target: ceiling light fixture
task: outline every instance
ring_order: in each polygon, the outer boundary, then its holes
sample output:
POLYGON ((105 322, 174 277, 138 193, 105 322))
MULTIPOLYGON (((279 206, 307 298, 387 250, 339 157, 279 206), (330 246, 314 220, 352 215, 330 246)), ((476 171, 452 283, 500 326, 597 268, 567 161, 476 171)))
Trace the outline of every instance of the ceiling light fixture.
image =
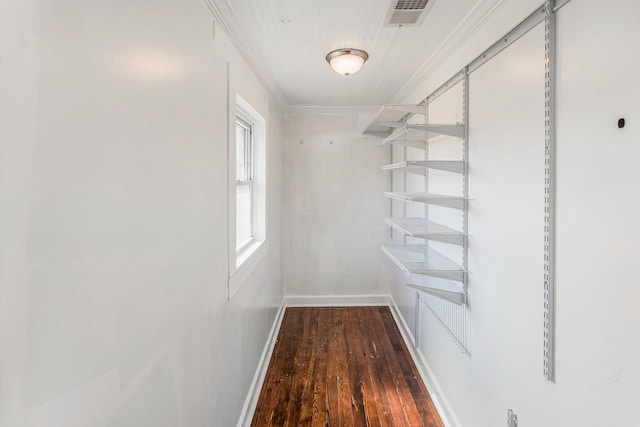
POLYGON ((351 48, 343 48, 331 52, 326 55, 326 60, 337 73, 344 75, 350 75, 356 73, 368 59, 369 55, 365 51, 351 48))

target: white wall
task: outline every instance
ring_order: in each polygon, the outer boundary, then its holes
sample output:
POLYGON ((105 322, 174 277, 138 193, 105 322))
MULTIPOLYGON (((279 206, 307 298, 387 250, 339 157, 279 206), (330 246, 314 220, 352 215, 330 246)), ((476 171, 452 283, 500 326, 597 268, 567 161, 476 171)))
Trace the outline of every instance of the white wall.
POLYGON ((381 166, 389 162, 389 148, 381 146, 379 138, 362 136, 362 122, 371 116, 364 113, 306 113, 288 113, 284 159, 285 182, 284 211, 285 234, 284 255, 287 295, 374 295, 385 294, 389 291, 380 285, 380 264, 384 261, 379 248, 388 233, 381 218, 388 215, 388 205, 381 193, 389 184, 389 177, 381 171, 381 166))
MULTIPOLYGON (((421 312, 421 349, 461 425, 477 427, 506 425, 506 408, 514 408, 522 426, 567 426, 640 425, 635 405, 640 395, 640 340, 640 315, 635 305, 639 292, 634 279, 634 261, 639 255, 636 243, 640 235, 634 224, 640 213, 640 205, 634 197, 640 177, 637 166, 639 130, 634 124, 640 112, 637 102, 640 87, 634 83, 639 66, 638 57, 616 47, 636 48, 632 44, 640 38, 640 4, 627 0, 604 3, 593 0, 573 1, 558 12, 558 137, 557 312, 556 383, 547 382, 542 375, 543 275, 544 60, 543 29, 539 26, 471 76, 469 259, 469 309, 470 355, 463 355, 428 311, 421 312), (626 117, 628 126, 620 131, 616 125, 618 117, 626 117)), ((538 2, 507 2, 469 40, 450 55, 406 102, 417 102, 536 8, 538 2)), ((407 300, 400 278, 391 286, 394 298, 407 300)), ((407 301, 402 313, 410 326, 415 312, 407 301)), ((436 144, 430 147, 431 155, 447 149, 436 144)))
POLYGON ((9 0, 0 4, 0 349, 0 425, 4 427, 143 426, 228 426, 235 425, 283 294, 280 251, 283 114, 219 27, 212 42, 212 16, 202 1, 112 2, 9 0), (230 62, 236 89, 268 120, 269 155, 268 176, 270 252, 234 298, 227 302, 227 67, 230 62))

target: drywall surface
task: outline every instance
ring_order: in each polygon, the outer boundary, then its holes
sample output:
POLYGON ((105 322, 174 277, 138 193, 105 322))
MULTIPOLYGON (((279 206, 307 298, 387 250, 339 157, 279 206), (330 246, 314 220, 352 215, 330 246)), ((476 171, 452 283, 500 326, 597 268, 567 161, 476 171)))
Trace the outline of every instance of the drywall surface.
MULTIPOLYGON (((542 376, 543 356, 544 72, 544 28, 539 26, 470 76, 470 98, 469 307, 468 312, 469 354, 463 354, 427 309, 419 308, 420 347, 455 415, 454 424, 476 427, 505 426, 508 407, 518 414, 519 425, 559 427, 568 426, 640 425, 640 417, 635 409, 640 393, 640 341, 640 314, 634 304, 639 295, 634 279, 634 261, 639 255, 636 243, 640 235, 634 224, 640 213, 640 206, 634 196, 640 177, 636 163, 640 133, 634 124, 640 114, 637 102, 640 88, 632 83, 639 65, 637 55, 626 55, 615 48, 640 39, 640 5, 632 1, 600 2, 585 0, 571 2, 558 12, 558 132, 556 382, 549 382, 542 376), (617 120, 626 117, 626 128, 618 129, 617 120)), ((416 103, 462 66, 528 14, 526 7, 505 3, 470 40, 453 52, 418 90, 416 103)), ((399 301, 407 324, 413 327, 415 312, 400 276, 391 285, 392 296, 399 301)), ((450 105, 439 105, 437 100, 432 111, 439 119, 455 113, 450 105)), ((431 155, 443 155, 450 147, 436 142, 429 147, 431 155)), ((447 187, 448 183, 430 174, 430 185, 447 187)))
POLYGON ((381 167, 389 161, 389 148, 382 146, 380 138, 363 136, 358 113, 341 114, 289 113, 287 117, 286 138, 284 153, 284 227, 285 233, 284 254, 287 295, 358 295, 387 293, 380 285, 380 265, 384 261, 379 248, 387 233, 381 218, 388 215, 388 208, 381 191, 389 186, 389 177, 382 173, 381 167))
POLYGON ((108 2, 9 0, 0 4, 0 382, 0 427, 120 427, 235 426, 283 294, 280 245, 281 162, 284 116, 219 27, 213 37, 212 14, 201 1, 108 2), (268 119, 269 253, 231 302, 227 300, 227 70, 230 63, 237 91, 268 119))

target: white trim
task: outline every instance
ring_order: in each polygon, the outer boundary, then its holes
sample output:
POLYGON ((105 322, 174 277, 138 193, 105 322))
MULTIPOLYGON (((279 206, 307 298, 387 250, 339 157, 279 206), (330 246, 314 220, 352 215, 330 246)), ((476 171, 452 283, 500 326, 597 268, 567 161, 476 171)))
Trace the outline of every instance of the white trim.
POLYGON ((390 300, 388 295, 301 295, 290 295, 285 297, 285 302, 287 307, 320 307, 343 306, 390 306, 390 300))
POLYGON ((238 420, 237 427, 247 427, 251 424, 257 403, 277 339, 277 338, 283 319, 286 306, 284 298, 277 313, 266 343, 259 361, 239 418, 238 420))
POLYGON ((205 4, 211 12, 215 21, 220 24, 232 43, 266 89, 276 100, 282 109, 286 111, 288 104, 285 98, 264 63, 258 60, 259 56, 255 54, 256 50, 248 39, 239 35, 243 33, 232 9, 226 1, 214 0, 203 0, 205 4))
POLYGON ((337 114, 360 113, 376 113, 380 110, 380 106, 288 106, 287 112, 291 114, 337 114))
POLYGON ((433 402, 445 426, 450 427, 457 427, 462 426, 455 415, 450 403, 446 397, 433 372, 420 349, 415 347, 415 339, 410 329, 400 311, 392 296, 388 296, 390 308, 399 330, 409 350, 411 356, 428 391, 433 402))
POLYGON ((477 0, 471 9, 444 40, 426 60, 423 64, 389 102, 389 104, 394 104, 399 103, 412 93, 418 85, 422 83, 437 66, 442 63, 464 42, 492 15, 496 12, 505 0, 496 0, 489 10, 484 13, 485 8, 480 7, 487 4, 486 0, 477 0))

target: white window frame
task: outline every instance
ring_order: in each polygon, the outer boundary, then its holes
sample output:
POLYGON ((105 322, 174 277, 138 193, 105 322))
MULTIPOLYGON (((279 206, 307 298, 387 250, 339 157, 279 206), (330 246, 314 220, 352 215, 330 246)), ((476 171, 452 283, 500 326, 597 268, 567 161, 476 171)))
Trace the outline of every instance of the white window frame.
POLYGON ((229 267, 228 298, 230 299, 237 293, 253 271, 267 254, 268 248, 266 223, 267 203, 266 190, 267 186, 266 173, 267 157, 266 134, 266 122, 262 115, 240 96, 236 94, 235 99, 230 97, 229 114, 228 150, 229 156, 229 189, 228 193, 229 219, 229 245, 228 249, 229 257, 229 267), (252 200, 252 238, 236 249, 236 194, 238 182, 236 172, 236 127, 237 117, 251 126, 252 149, 251 155, 252 167, 250 175, 252 200))

